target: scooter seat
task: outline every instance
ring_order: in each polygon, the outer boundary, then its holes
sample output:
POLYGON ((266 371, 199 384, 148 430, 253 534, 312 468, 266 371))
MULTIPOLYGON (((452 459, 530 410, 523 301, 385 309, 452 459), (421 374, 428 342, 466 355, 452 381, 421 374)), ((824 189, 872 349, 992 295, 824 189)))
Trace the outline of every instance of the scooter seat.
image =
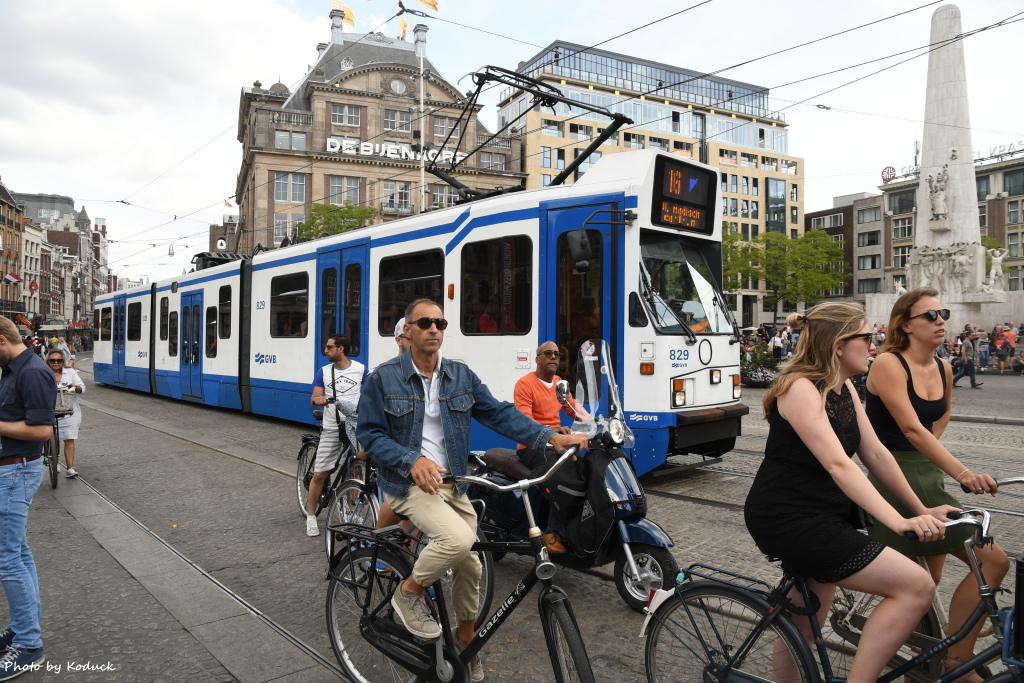
POLYGON ((482 459, 487 466, 517 481, 530 478, 531 474, 531 470, 519 460, 515 450, 503 448, 494 448, 488 450, 483 454, 482 459))

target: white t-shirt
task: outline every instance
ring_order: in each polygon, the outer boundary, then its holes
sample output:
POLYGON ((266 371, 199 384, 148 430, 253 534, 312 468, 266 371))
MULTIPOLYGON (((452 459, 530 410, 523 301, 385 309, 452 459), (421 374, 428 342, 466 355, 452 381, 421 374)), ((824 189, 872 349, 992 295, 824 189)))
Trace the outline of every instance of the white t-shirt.
POLYGON ((449 468, 449 464, 440 412, 439 398, 440 380, 440 372, 442 360, 442 352, 438 351, 433 377, 428 379, 417 366, 418 375, 423 383, 425 405, 420 454, 446 470, 449 468))
MULTIPOLYGON (((365 367, 357 361, 351 359, 349 366, 343 369, 336 368, 333 363, 324 366, 318 370, 314 378, 313 386, 324 388, 324 395, 329 398, 336 397, 339 402, 343 401, 347 403, 358 404, 362 383, 367 373, 365 367), (332 383, 332 367, 333 371, 333 386, 332 383)), ((327 404, 324 408, 323 424, 325 428, 335 429, 337 425, 335 404, 327 404)))

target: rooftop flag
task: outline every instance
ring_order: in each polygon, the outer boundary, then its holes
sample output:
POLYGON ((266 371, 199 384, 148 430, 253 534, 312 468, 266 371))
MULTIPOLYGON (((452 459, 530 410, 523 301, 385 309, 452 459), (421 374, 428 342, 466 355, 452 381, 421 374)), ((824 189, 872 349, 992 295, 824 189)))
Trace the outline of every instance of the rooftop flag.
POLYGON ((18 283, 22 282, 22 278, 13 273, 8 273, 6 277, 2 278, 4 283, 18 283))
POLYGON ((407 41, 406 33, 407 35, 407 22, 404 17, 400 17, 398 21, 398 26, 401 32, 401 38, 403 41, 407 41))
POLYGON ((233 208, 233 206, 229 201, 225 200, 224 205, 225 206, 231 208, 233 208))
POLYGON ((439 11, 438 0, 415 0, 425 6, 435 11, 439 11))

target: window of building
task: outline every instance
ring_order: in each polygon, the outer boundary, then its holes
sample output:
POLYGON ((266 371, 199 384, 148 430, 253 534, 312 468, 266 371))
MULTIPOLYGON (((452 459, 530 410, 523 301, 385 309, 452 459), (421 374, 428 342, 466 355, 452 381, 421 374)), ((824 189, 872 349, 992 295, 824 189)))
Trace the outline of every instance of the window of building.
POLYGON ((432 186, 433 208, 441 208, 453 206, 460 200, 457 189, 445 184, 436 184, 432 186))
POLYGON ((893 248, 893 254, 892 263, 893 267, 901 268, 905 268, 909 259, 911 246, 898 246, 893 248))
POLYGON ((835 213, 837 214, 832 214, 827 217, 828 227, 841 227, 843 224, 843 213, 835 213))
POLYGON ((778 232, 785 233, 786 212, 785 211, 786 184, 784 180, 773 178, 766 178, 767 190, 767 204, 766 231, 771 232, 778 232))
POLYGON ((330 188, 329 203, 333 205, 343 205, 347 201, 357 205, 359 204, 359 193, 360 179, 356 177, 329 176, 329 184, 330 188))
POLYGON ((670 149, 669 144, 669 140, 652 136, 651 136, 649 140, 649 145, 650 149, 654 149, 668 152, 670 149))
POLYGON ((870 232, 858 233, 858 247, 875 246, 881 244, 881 231, 868 231, 870 232))
POLYGON ((912 237, 913 233, 913 217, 909 217, 905 218, 895 219, 892 221, 893 239, 900 239, 912 237))
POLYGON ((881 278, 868 278, 858 280, 858 293, 877 293, 881 292, 881 278))
MULTIPOLYGON (((168 340, 168 355, 174 357, 178 355, 178 311, 171 311, 169 314, 168 327, 169 331, 168 340)), ((107 338, 109 340, 109 334, 107 338)))
POLYGON ((337 125, 359 126, 361 119, 361 109, 359 106, 334 104, 332 107, 332 124, 337 125))
POLYGON ((797 184, 790 184, 790 202, 799 202, 799 192, 797 184))
POLYGON ((742 200, 740 205, 741 207, 740 216, 744 218, 749 218, 749 200, 742 200))
POLYGON ((269 324, 271 337, 305 337, 307 333, 308 309, 308 273, 302 272, 274 277, 271 281, 269 324))
POLYGON ((778 171, 778 160, 777 158, 762 156, 761 159, 761 169, 774 172, 778 171))
POLYGON ((1021 223, 1022 213, 1021 208, 1024 201, 1019 200, 1007 201, 1007 223, 1011 225, 1021 223))
POLYGON ((904 191, 891 193, 888 198, 889 202, 889 211, 895 214, 909 213, 913 212, 916 202, 916 190, 908 190, 904 191))
POLYGON ((728 198, 722 196, 721 201, 721 216, 728 216, 728 198))
POLYGON ((564 137, 564 124, 562 121, 546 120, 541 121, 542 135, 560 137, 564 137))
POLYGON ((444 253, 439 250, 428 250, 382 259, 379 266, 378 307, 378 332, 381 336, 392 337, 397 321, 401 318, 408 303, 420 298, 427 298, 437 302, 442 302, 442 283, 444 272, 444 253))
POLYGON ((160 302, 160 311, 159 334, 160 340, 167 340, 168 336, 168 324, 169 302, 168 297, 161 297, 160 302))
POLYGON ((411 210, 411 182, 405 181, 399 181, 387 180, 383 182, 384 187, 383 206, 390 208, 398 208, 411 210))
POLYGON ((741 235, 743 241, 750 241, 750 235, 749 224, 745 223, 741 223, 741 235))
POLYGON ((452 138, 458 138, 460 134, 459 120, 455 118, 436 116, 434 118, 434 135, 437 137, 446 137, 450 134, 452 138))
POLYGON ((750 206, 750 219, 759 219, 759 201, 751 201, 750 206))
POLYGON ((721 173, 720 176, 721 181, 720 184, 720 188, 723 193, 728 191, 728 173, 721 173))
POLYGON ((798 224, 798 207, 794 206, 790 206, 790 224, 798 224))
POLYGON ((205 354, 207 358, 216 358, 218 341, 217 328, 218 309, 215 305, 206 308, 205 343, 205 354))
POLYGON ((274 243, 278 244, 283 241, 286 236, 294 236, 298 227, 305 219, 305 214, 274 213, 274 243))
POLYGON ((141 302, 127 304, 127 341, 141 341, 142 314, 142 306, 141 302))
POLYGON ((301 151, 306 150, 306 133, 301 132, 277 130, 275 133, 275 149, 287 149, 301 151))
POLYGON ((645 136, 643 135, 628 132, 623 134, 623 143, 625 147, 632 149, 644 149, 645 136))
POLYGON ((751 223, 750 227, 751 233, 751 240, 756 239, 759 235, 759 225, 751 223))
MULTIPOLYGON (((601 144, 610 145, 619 145, 619 133, 620 132, 616 131, 601 144)), ((598 135, 604 134, 605 129, 604 128, 597 128, 598 135)))
POLYGON ((977 198, 979 202, 985 201, 988 195, 991 194, 991 181, 990 176, 977 176, 976 178, 977 198))
POLYGON ((231 338, 231 286, 227 285, 219 288, 218 310, 220 321, 218 332, 218 336, 223 339, 231 338))
POLYGON ((876 206, 857 210, 857 223, 860 224, 877 221, 881 219, 881 207, 876 206))
POLYGON ((759 196, 759 178, 751 178, 750 194, 754 196, 759 196))
POLYGON ((877 254, 858 256, 858 270, 867 270, 876 269, 881 267, 881 255, 877 254))
POLYGON ((411 132, 411 116, 410 112, 393 110, 385 110, 384 115, 384 129, 394 131, 407 132, 411 132))
POLYGON ((732 197, 729 201, 729 215, 733 217, 738 216, 738 200, 732 197))
POLYGON ((1008 172, 1003 174, 1004 186, 1003 191, 1012 196, 1017 195, 1024 194, 1024 170, 1008 172))
POLYGON ((729 192, 734 193, 738 192, 738 186, 737 175, 731 174, 729 177, 729 192))
POLYGON ((797 175, 797 162, 793 160, 787 160, 783 159, 781 165, 781 171, 786 174, 797 175))
POLYGON ((480 154, 480 168, 488 168, 496 170, 505 170, 506 155, 502 153, 482 152, 480 154))
MULTIPOLYGON (((798 236, 798 230, 796 229, 791 229, 790 232, 790 238, 795 240, 798 236)), ((797 221, 793 221, 794 223, 797 221)))
POLYGON ((514 236, 467 244, 461 251, 461 278, 464 288, 460 323, 462 332, 469 335, 484 334, 524 334, 530 330, 532 318, 532 242, 527 236, 514 236))
POLYGON ((549 174, 541 174, 541 186, 546 187, 551 184, 552 176, 549 174))
POLYGON ((984 228, 987 226, 987 204, 979 204, 979 227, 984 228))
POLYGON ((844 237, 841 233, 836 235, 831 235, 832 239, 832 241, 839 243, 840 246, 844 245, 845 239, 844 241, 844 237))
MULTIPOLYGON (((600 151, 594 151, 575 169, 575 179, 577 180, 601 158, 602 154, 600 151)), ((575 157, 578 157, 586 150, 582 149, 575 149, 574 151, 575 157)))
POLYGON ((1017 269, 1013 269, 1007 273, 1007 291, 1019 291, 1021 288, 1021 271, 1017 269))
POLYGON ((275 202, 283 202, 304 203, 306 194, 305 191, 305 174, 297 173, 275 172, 275 202))
POLYGON ((1020 246, 1020 233, 1009 233, 1007 236, 1007 248, 1009 252, 1008 255, 1012 258, 1016 258, 1021 255, 1020 246))
POLYGON ((565 149, 553 149, 549 147, 541 147, 541 168, 549 168, 564 169, 565 165, 565 149))
POLYGON ((593 126, 571 123, 569 127, 569 138, 577 140, 590 140, 593 136, 593 126))
POLYGON ((542 168, 552 168, 552 147, 540 146, 540 164, 542 168))
POLYGON ((728 149, 720 149, 719 152, 720 163, 731 165, 737 165, 737 151, 728 149))
POLYGON ((742 153, 740 155, 740 165, 745 167, 758 168, 758 154, 742 153))
POLYGON ((740 194, 749 194, 749 178, 745 176, 741 176, 740 189, 740 194))

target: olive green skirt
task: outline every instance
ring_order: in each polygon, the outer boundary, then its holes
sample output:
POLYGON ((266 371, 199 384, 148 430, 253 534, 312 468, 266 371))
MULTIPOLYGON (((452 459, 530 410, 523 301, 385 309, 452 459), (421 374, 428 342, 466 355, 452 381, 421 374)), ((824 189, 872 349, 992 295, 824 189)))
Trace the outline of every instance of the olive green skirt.
MULTIPOLYGON (((944 488, 945 473, 924 455, 916 451, 894 451, 893 455, 913 490, 925 506, 930 508, 945 504, 963 508, 962 504, 944 488)), ((972 527, 960 527, 948 530, 943 540, 929 542, 911 541, 877 522, 867 531, 871 537, 908 556, 926 556, 947 554, 964 548, 964 543, 972 534, 972 527)), ((883 497, 904 517, 914 516, 906 507, 873 476, 869 474, 869 479, 883 497)))

